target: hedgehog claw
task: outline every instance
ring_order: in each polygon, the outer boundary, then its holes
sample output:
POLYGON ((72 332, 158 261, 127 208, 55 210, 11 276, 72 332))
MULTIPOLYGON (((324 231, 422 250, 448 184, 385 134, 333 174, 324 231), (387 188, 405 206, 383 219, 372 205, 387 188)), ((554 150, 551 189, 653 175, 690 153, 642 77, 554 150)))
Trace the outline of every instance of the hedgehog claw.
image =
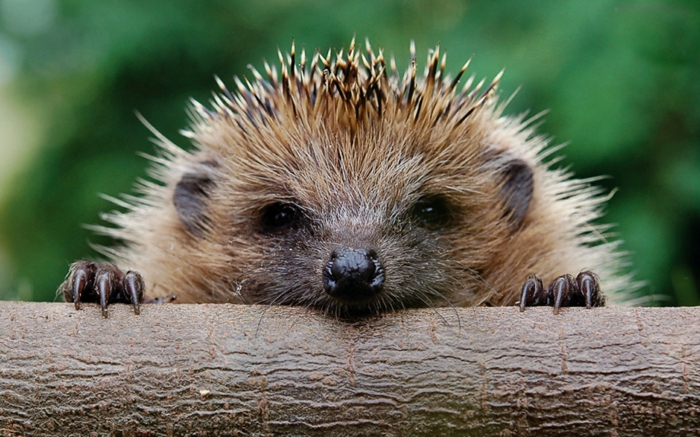
MULTIPOLYGON (((144 299, 144 283, 140 274, 131 270, 125 274, 116 266, 107 263, 99 264, 88 261, 80 261, 72 264, 67 278, 59 289, 63 294, 65 301, 74 303, 76 309, 80 310, 82 302, 99 302, 103 318, 108 318, 108 305, 115 303, 123 303, 132 304, 136 315, 140 314, 140 303, 151 302, 155 299, 144 299)), ((162 300, 166 302, 174 301, 174 296, 162 300)))
POLYGON ((598 276, 594 273, 589 271, 583 271, 574 279, 572 275, 567 274, 555 278, 545 290, 541 280, 536 274, 528 277, 522 288, 519 305, 521 313, 528 306, 552 306, 554 315, 558 314, 562 307, 584 306, 587 308, 605 306, 605 296, 601 293, 598 276))
POLYGON ((530 275, 528 278, 522 288, 521 297, 519 304, 521 313, 525 310, 526 305, 532 306, 543 305, 539 303, 545 300, 543 284, 540 278, 536 275, 530 275))
POLYGON ((94 265, 89 264, 87 265, 80 265, 72 271, 73 282, 70 290, 72 293, 67 293, 68 289, 64 289, 64 300, 73 302, 76 310, 80 310, 81 298, 84 290, 88 289, 92 289, 94 276, 94 265))
POLYGON ((605 296, 601 293, 598 276, 594 273, 589 271, 580 272, 576 278, 575 283, 580 291, 584 296, 586 308, 601 306, 605 306, 605 296))
POLYGON ((111 276, 108 271, 101 269, 100 270, 97 275, 95 282, 95 290, 98 295, 103 317, 106 318, 108 317, 108 312, 107 307, 110 296, 113 286, 113 282, 111 276))
POLYGON ((557 277, 549 286, 547 292, 548 300, 552 300, 553 312, 555 315, 559 313, 561 307, 575 306, 571 304, 575 297, 573 293, 575 292, 575 286, 573 283, 573 277, 568 274, 557 277))
POLYGON ((139 305, 143 298, 143 294, 144 286, 143 281, 139 273, 132 271, 128 271, 124 277, 123 284, 125 291, 125 296, 132 304, 134 308, 134 313, 138 316, 140 313, 140 307, 139 305))

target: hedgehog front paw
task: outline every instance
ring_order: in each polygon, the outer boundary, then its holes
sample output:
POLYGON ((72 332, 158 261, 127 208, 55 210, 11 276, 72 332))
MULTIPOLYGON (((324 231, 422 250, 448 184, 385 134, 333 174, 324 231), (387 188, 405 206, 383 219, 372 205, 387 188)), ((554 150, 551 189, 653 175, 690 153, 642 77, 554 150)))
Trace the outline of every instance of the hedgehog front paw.
POLYGON ((72 264, 67 278, 61 285, 59 289, 63 294, 65 301, 74 303, 76 309, 80 309, 81 302, 100 302, 103 317, 108 318, 107 306, 112 303, 129 303, 133 305, 135 314, 140 314, 139 304, 144 302, 143 294, 144 290, 144 283, 140 274, 133 271, 123 272, 113 264, 105 263, 96 263, 84 260, 72 264))
POLYGON ((535 275, 528 277, 522 288, 519 305, 521 313, 528 306, 553 306, 553 314, 558 314, 561 307, 585 306, 587 308, 605 306, 605 297, 600 290, 599 279, 595 273, 588 271, 583 271, 575 278, 569 274, 556 277, 545 290, 541 279, 535 275))

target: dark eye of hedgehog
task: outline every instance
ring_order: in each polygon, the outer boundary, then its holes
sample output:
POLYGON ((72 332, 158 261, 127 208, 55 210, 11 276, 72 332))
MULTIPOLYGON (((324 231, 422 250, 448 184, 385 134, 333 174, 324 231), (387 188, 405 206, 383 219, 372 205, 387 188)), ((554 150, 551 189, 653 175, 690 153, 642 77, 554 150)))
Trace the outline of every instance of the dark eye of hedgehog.
POLYGON ((410 215, 419 226, 425 227, 431 229, 437 229, 442 228, 450 224, 454 216, 450 202, 445 197, 437 195, 428 195, 418 200, 410 210, 410 215))
POLYGON ((269 205, 264 209, 262 219, 262 227, 265 232, 277 233, 292 229, 297 229, 303 217, 303 215, 297 206, 293 204, 279 202, 269 205))

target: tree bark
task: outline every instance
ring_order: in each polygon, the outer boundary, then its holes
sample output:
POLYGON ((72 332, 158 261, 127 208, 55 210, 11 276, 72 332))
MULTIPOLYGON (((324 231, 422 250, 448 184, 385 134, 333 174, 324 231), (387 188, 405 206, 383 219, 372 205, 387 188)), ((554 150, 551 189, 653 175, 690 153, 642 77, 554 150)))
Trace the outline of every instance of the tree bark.
POLYGON ((340 320, 301 308, 222 305, 146 305, 138 317, 126 305, 113 305, 106 320, 94 304, 77 311, 70 304, 0 302, 0 435, 315 435, 320 436, 513 435, 692 435, 700 429, 700 308, 627 308, 565 309, 556 317, 549 308, 529 308, 522 314, 515 307, 412 310, 352 321, 340 320))

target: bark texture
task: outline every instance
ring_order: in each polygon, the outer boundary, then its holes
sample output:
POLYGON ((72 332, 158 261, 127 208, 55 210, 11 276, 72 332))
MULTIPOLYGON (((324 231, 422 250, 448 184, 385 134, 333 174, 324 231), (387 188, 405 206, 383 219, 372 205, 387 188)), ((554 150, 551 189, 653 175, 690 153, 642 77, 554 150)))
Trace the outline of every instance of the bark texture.
POLYGON ((700 308, 639 308, 565 309, 556 317, 549 308, 531 308, 520 314, 514 307, 413 310, 355 321, 338 320, 299 308, 220 305, 146 305, 138 317, 125 305, 111 306, 109 319, 103 319, 96 305, 86 305, 78 312, 70 304, 0 302, 0 435, 336 435, 351 436, 478 435, 522 436, 575 435, 695 435, 700 428, 700 308))

